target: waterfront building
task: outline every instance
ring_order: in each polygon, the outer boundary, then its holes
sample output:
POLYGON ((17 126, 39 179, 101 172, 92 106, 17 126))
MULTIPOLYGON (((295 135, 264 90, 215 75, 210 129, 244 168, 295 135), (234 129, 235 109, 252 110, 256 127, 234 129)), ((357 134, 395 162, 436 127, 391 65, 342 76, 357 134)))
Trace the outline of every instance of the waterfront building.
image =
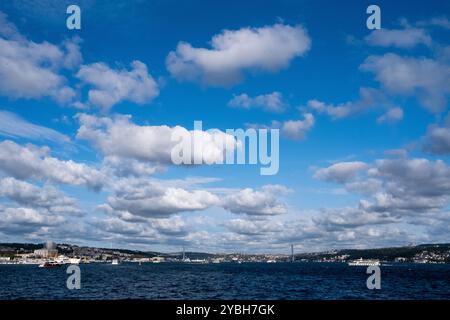
POLYGON ((40 249, 34 250, 34 255, 37 256, 44 258, 54 258, 58 257, 58 251, 56 248, 56 244, 50 241, 47 241, 42 249, 40 249))

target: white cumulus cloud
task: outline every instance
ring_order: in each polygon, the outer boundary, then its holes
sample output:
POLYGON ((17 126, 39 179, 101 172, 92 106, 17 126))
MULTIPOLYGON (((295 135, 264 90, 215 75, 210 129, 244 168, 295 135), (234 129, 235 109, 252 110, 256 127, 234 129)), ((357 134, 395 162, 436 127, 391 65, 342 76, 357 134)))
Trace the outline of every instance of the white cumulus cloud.
POLYGON ((59 183, 77 185, 84 185, 93 189, 100 189, 104 182, 105 177, 97 170, 85 164, 75 162, 71 160, 60 160, 49 155, 49 148, 45 147, 40 148, 32 145, 21 146, 11 141, 7 140, 0 143, 0 170, 7 174, 19 179, 34 179, 47 180, 55 183, 59 183))
POLYGON ((173 77, 179 80, 200 82, 204 84, 218 86, 229 86, 242 81, 245 71, 259 71, 274 72, 286 67, 296 57, 304 55, 309 49, 311 45, 311 41, 305 29, 299 25, 295 26, 276 24, 259 28, 244 28, 237 30, 225 30, 211 38, 211 49, 205 48, 196 48, 185 42, 178 43, 176 50, 169 53, 166 62, 167 68, 173 77))
POLYGON ((423 105, 432 112, 441 112, 446 106, 450 92, 450 70, 449 65, 441 61, 427 58, 406 57, 391 53, 380 56, 369 56, 361 66, 361 70, 370 72, 374 74, 377 81, 391 93, 405 96, 410 95, 416 96, 423 105))
POLYGON ((266 111, 271 112, 280 112, 284 111, 286 105, 283 100, 283 97, 281 93, 276 91, 269 94, 265 94, 252 97, 245 93, 239 95, 235 95, 229 102, 228 104, 230 107, 247 109, 254 108, 261 108, 266 111))
POLYGON ((423 44, 429 47, 432 43, 432 39, 424 29, 407 27, 409 28, 396 30, 384 29, 375 30, 370 33, 365 39, 367 43, 373 46, 389 47, 408 48, 412 48, 420 44, 423 44))
POLYGON ((303 120, 290 120, 283 122, 281 129, 283 134, 289 138, 299 140, 304 138, 306 134, 314 125, 315 121, 314 116, 310 113, 305 113, 303 120))
POLYGON ((278 199, 280 195, 287 194, 290 190, 283 186, 279 185, 265 185, 259 191, 251 188, 246 188, 238 191, 227 196, 223 199, 223 207, 230 212, 238 214, 244 214, 258 216, 266 216, 283 214, 287 212, 287 205, 278 199))
POLYGON ((315 178, 323 180, 337 182, 341 183, 346 182, 356 177, 359 172, 370 167, 366 163, 358 161, 352 162, 342 162, 336 163, 328 167, 317 170, 314 175, 315 178))
POLYGON ((27 39, 20 34, 13 24, 8 21, 5 14, 0 11, 0 94, 6 96, 16 98, 34 98, 51 97, 59 103, 71 103, 76 95, 75 91, 68 85, 65 77, 60 74, 61 68, 74 68, 81 60, 81 55, 79 51, 79 38, 74 38, 70 40, 66 40, 62 45, 56 45, 46 42, 37 43, 27 39))
POLYGON ((84 114, 79 114, 78 119, 80 123, 80 127, 77 133, 77 138, 89 141, 105 155, 137 160, 153 162, 157 164, 172 164, 172 159, 171 154, 174 147, 180 142, 172 139, 172 135, 188 139, 193 138, 195 133, 195 147, 192 157, 191 163, 194 163, 194 159, 202 160, 206 163, 222 160, 227 150, 232 150, 237 147, 237 142, 234 137, 219 130, 215 130, 211 132, 195 130, 190 131, 180 126, 171 127, 164 125, 160 126, 142 125, 143 126, 132 123, 129 116, 117 116, 113 119, 105 117, 100 118, 95 116, 84 114))
POLYGON ((88 91, 88 98, 89 104, 108 110, 114 105, 123 101, 130 101, 139 104, 149 103, 154 98, 159 95, 159 88, 157 83, 149 73, 146 65, 138 60, 131 63, 131 70, 121 69, 113 69, 103 63, 96 63, 82 66, 76 75, 81 81, 93 87, 88 91))

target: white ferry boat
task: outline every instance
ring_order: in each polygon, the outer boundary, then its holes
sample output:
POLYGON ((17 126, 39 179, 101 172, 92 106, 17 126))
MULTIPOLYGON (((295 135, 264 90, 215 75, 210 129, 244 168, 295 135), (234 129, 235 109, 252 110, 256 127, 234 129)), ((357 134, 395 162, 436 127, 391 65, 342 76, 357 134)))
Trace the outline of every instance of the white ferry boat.
POLYGON ((189 261, 191 262, 189 263, 200 264, 204 264, 208 263, 208 261, 204 259, 194 259, 189 261))
POLYGON ((119 263, 118 259, 113 259, 111 264, 114 265, 119 265, 119 263))
POLYGON ((80 264, 81 260, 80 258, 70 258, 69 261, 70 264, 76 264, 76 265, 80 264))
POLYGON ((379 260, 371 259, 365 259, 359 258, 361 259, 353 260, 349 261, 348 264, 350 266, 378 266, 380 265, 380 261, 379 260))
POLYGON ((63 255, 60 255, 55 261, 60 264, 76 264, 76 265, 80 264, 81 260, 80 258, 70 258, 63 255))

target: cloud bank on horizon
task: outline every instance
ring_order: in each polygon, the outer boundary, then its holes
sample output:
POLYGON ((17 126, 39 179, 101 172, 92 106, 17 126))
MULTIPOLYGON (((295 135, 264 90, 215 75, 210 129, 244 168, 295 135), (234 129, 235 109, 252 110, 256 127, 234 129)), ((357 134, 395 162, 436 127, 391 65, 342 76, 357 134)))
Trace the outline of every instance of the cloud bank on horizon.
POLYGON ((81 2, 83 25, 80 31, 68 30, 55 19, 61 7, 61 22, 65 17, 65 2, 55 2, 53 7, 38 6, 31 11, 26 1, 0 3, 0 235, 3 241, 57 241, 156 250, 178 250, 181 246, 200 251, 288 252, 290 243, 303 252, 334 248, 391 246, 423 242, 449 242, 450 227, 450 114, 448 109, 450 94, 450 19, 432 12, 450 12, 449 5, 436 1, 418 3, 411 7, 381 0, 379 5, 396 16, 383 16, 382 29, 372 31, 351 21, 365 21, 364 5, 331 4, 341 16, 323 18, 320 3, 281 5, 272 1, 258 11, 235 16, 236 4, 205 4, 205 8, 131 2, 121 3, 130 10, 115 11, 119 3, 98 6, 81 2), (177 166, 171 162, 172 133, 191 134, 194 119, 218 130, 201 134, 201 143, 209 162, 224 156, 224 143, 238 148, 225 132, 227 128, 278 128, 281 133, 279 174, 262 178, 254 165, 211 165, 177 166), (186 20, 176 18, 181 14, 192 17, 186 20), (44 13, 50 18, 45 22, 40 20, 44 13))

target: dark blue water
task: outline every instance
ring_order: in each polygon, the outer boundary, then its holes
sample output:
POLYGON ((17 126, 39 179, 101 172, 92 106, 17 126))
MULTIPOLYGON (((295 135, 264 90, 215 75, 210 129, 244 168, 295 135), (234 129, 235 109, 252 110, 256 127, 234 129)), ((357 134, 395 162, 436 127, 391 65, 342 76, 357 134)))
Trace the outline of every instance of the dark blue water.
POLYGON ((381 267, 381 290, 368 290, 366 286, 367 273, 365 267, 351 267, 338 263, 282 263, 272 264, 260 263, 195 265, 168 263, 139 265, 130 263, 117 266, 102 264, 81 265, 81 290, 69 290, 66 286, 67 275, 65 267, 54 269, 41 269, 36 266, 22 265, 0 265, 0 299, 224 299, 450 299, 450 265, 401 265, 381 267))

